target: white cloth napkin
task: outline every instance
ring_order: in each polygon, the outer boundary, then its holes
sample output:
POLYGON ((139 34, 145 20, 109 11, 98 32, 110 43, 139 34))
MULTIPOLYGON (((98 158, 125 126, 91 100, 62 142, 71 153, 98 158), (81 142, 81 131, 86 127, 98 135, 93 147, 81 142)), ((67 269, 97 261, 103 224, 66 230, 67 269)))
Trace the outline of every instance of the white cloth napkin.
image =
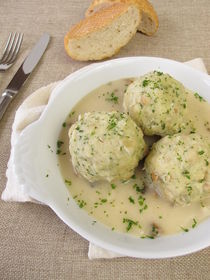
MULTIPOLYGON (((29 125, 39 118, 47 104, 52 95, 51 96, 52 91, 59 82, 56 82, 39 89, 33 93, 28 97, 25 100, 19 108, 16 113, 14 122, 12 127, 11 146, 11 152, 8 164, 6 173, 7 179, 7 183, 1 197, 5 201, 9 201, 24 202, 31 201, 29 202, 40 203, 34 200, 25 193, 21 186, 17 184, 17 179, 13 167, 13 163, 14 145, 18 138, 20 133, 29 125)), ((101 248, 95 245, 90 243, 88 255, 89 259, 103 258, 107 258, 122 257, 122 255, 117 254, 101 248)), ((202 58, 197 58, 190 61, 186 62, 186 64, 204 72, 207 72, 204 64, 202 58)))

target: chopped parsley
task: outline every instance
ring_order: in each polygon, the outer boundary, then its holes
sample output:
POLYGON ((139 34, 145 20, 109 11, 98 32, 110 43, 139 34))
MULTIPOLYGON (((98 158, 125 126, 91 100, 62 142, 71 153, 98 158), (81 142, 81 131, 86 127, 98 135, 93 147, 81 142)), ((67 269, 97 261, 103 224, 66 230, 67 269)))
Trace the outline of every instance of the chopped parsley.
POLYGON ((205 178, 203 178, 198 181, 200 183, 204 182, 205 178))
POLYGON ((184 176, 185 177, 190 180, 191 176, 190 178, 190 174, 188 170, 184 170, 182 173, 184 176))
POLYGON ((63 122, 62 126, 65 127, 66 127, 66 122, 63 122))
POLYGON ((135 204, 135 201, 130 195, 129 198, 128 198, 130 202, 130 203, 135 204))
POLYGON ((132 220, 127 218, 123 218, 123 223, 127 223, 126 231, 128 232, 132 227, 134 225, 138 225, 138 224, 137 220, 136 222, 132 220))
POLYGON ((195 98, 199 99, 200 102, 203 102, 201 101, 205 102, 205 99, 202 97, 196 92, 194 94, 195 98))
POLYGON ((61 154, 61 152, 62 152, 60 148, 61 148, 61 146, 65 143, 63 141, 59 140, 57 142, 57 149, 56 154, 61 154))
POLYGON ((73 185, 72 184, 71 180, 65 179, 65 184, 67 184, 69 186, 73 185))
POLYGON ((192 193, 192 189, 191 185, 187 184, 189 185, 186 186, 189 197, 192 193))
POLYGON ((86 204, 87 203, 83 200, 79 201, 81 200, 78 200, 78 204, 79 208, 83 208, 86 204))
POLYGON ((180 154, 178 152, 177 154, 177 160, 182 161, 182 158, 180 154))
POLYGON ((117 124, 115 119, 111 118, 109 122, 109 125, 107 127, 108 130, 110 130, 116 127, 117 125, 117 124))
POLYGON ((199 155, 203 155, 204 153, 204 151, 202 150, 198 152, 199 155))
POLYGON ((53 151, 50 145, 48 144, 47 146, 50 151, 53 152, 53 151))
POLYGON ((203 209, 205 207, 204 203, 202 202, 204 201, 200 201, 200 205, 203 209))
POLYGON ((141 207, 144 203, 145 199, 144 197, 140 195, 138 199, 138 202, 141 207))
POLYGON ((140 237, 143 239, 147 238, 151 239, 154 239, 154 236, 150 235, 145 235, 140 237))
POLYGON ((189 232, 189 229, 183 227, 179 227, 185 232, 189 232))
POLYGON ((138 203, 140 207, 139 212, 141 213, 148 208, 148 206, 145 202, 145 198, 141 195, 138 197, 138 203))
POLYGON ((154 224, 152 224, 152 231, 151 236, 155 237, 158 236, 159 233, 158 226, 154 224))
POLYGON ((164 130, 166 125, 164 124, 166 123, 162 122, 161 125, 162 130, 164 130))
POLYGON ((112 189, 115 189, 116 187, 116 185, 112 183, 111 186, 112 189))
POLYGON ((145 186, 139 186, 138 184, 134 184, 133 187, 136 191, 138 193, 144 193, 145 189, 145 186))
POLYGON ((106 99, 107 101, 112 102, 115 104, 118 104, 118 99, 120 98, 116 96, 114 92, 110 93, 106 93, 108 94, 108 97, 106 99))
POLYGON ((69 113, 69 118, 73 116, 75 113, 75 111, 73 111, 69 113))
POLYGON ((57 142, 57 147, 58 149, 65 143, 63 141, 59 140, 57 142))
POLYGON ((163 75, 163 72, 157 71, 153 71, 159 76, 163 75))
POLYGON ((195 218, 193 218, 193 221, 192 228, 195 228, 197 224, 197 222, 195 218))
POLYGON ((148 79, 145 79, 144 81, 143 79, 142 86, 145 87, 149 84, 150 81, 148 79))

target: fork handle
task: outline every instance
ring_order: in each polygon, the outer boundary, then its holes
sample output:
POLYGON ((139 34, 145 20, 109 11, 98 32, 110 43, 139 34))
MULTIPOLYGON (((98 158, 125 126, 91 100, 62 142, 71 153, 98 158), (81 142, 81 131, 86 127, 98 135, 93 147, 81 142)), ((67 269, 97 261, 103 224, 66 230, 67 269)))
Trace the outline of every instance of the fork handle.
POLYGON ((9 93, 5 91, 0 98, 0 120, 1 120, 5 112, 13 97, 13 96, 9 94, 9 93))

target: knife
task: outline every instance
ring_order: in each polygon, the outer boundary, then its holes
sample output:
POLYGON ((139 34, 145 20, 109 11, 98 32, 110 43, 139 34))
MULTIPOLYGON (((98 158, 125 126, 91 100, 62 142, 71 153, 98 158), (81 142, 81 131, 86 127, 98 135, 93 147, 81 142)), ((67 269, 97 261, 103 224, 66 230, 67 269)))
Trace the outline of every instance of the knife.
POLYGON ((26 58, 12 79, 2 94, 0 98, 0 120, 1 120, 8 106, 18 93, 21 87, 25 82, 30 74, 39 62, 47 47, 50 39, 50 37, 46 32, 40 39, 26 58))

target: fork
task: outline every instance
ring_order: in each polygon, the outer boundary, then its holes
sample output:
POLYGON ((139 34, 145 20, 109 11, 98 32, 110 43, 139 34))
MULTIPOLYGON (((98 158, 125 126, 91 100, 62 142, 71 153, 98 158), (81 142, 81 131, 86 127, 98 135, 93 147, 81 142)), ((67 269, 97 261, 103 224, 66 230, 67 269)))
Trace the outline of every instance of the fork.
POLYGON ((10 34, 3 52, 2 58, 1 56, 0 61, 0 71, 4 71, 8 69, 12 66, 14 62, 17 57, 18 53, 20 49, 23 38, 23 33, 10 33, 10 34))

